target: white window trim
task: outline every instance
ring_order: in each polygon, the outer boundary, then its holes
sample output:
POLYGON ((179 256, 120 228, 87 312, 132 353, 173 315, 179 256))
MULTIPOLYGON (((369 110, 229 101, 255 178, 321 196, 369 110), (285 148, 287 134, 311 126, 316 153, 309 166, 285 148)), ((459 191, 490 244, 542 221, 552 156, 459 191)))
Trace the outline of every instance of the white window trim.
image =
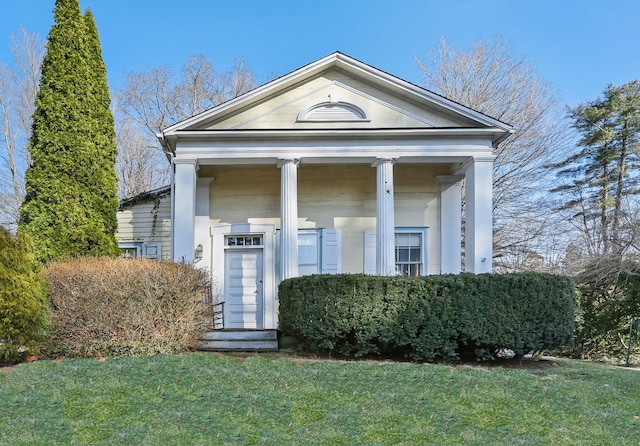
MULTIPOLYGON (((427 258, 427 227, 396 227, 394 233, 394 239, 396 234, 419 233, 421 237, 421 257, 420 262, 422 267, 420 276, 426 276, 428 267, 427 258)), ((394 241, 394 250, 397 249, 394 241)))
MULTIPOLYGON (((363 264, 364 274, 376 275, 376 242, 375 231, 364 231, 364 247, 363 251, 364 255, 363 264)), ((428 227, 395 227, 394 232, 394 239, 396 234, 407 233, 421 233, 421 261, 422 267, 421 272, 421 276, 424 276, 428 275, 428 256, 427 251, 428 245, 427 241, 428 231, 428 227)), ((394 251, 395 249, 395 240, 394 242, 394 251)))

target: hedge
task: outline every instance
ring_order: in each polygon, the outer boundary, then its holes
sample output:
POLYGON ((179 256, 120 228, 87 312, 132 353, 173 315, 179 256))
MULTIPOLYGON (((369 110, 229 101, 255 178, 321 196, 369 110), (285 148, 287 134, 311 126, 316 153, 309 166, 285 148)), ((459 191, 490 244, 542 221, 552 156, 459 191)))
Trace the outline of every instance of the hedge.
POLYGON ((570 278, 538 273, 498 274, 475 275, 470 274, 417 277, 386 277, 362 275, 312 275, 283 281, 279 288, 280 310, 280 329, 283 333, 297 337, 302 348, 310 351, 329 352, 342 356, 399 355, 416 360, 455 359, 469 355, 482 359, 490 358, 498 349, 510 349, 518 355, 568 344, 572 341, 575 305, 575 284, 570 278))
POLYGON ((57 354, 68 356, 117 356, 168 353, 195 349, 199 335, 207 329, 205 322, 211 318, 210 291, 211 287, 207 272, 185 264, 162 262, 145 259, 131 259, 104 257, 83 257, 75 259, 50 263, 44 270, 49 283, 48 295, 52 306, 51 314, 52 336, 50 348, 57 354))

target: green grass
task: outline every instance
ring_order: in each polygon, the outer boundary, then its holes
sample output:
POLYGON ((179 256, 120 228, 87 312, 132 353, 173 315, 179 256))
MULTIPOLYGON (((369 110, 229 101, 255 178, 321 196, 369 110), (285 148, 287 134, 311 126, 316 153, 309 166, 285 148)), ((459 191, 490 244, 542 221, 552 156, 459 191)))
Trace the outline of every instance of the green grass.
POLYGON ((0 374, 0 445, 88 444, 157 445, 485 445, 640 445, 640 371, 560 359, 555 366, 539 370, 530 370, 381 362, 296 361, 280 356, 253 356, 246 359, 203 353, 174 356, 89 360, 64 360, 58 364, 46 361, 20 365, 8 374, 0 374))

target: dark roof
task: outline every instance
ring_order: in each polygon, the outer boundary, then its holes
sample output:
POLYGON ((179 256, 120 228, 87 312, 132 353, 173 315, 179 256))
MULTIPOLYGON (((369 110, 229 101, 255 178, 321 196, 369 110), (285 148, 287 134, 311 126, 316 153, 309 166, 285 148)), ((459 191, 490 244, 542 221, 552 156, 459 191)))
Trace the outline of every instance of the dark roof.
POLYGON ((170 194, 171 190, 171 185, 144 192, 139 194, 132 197, 121 199, 119 208, 121 210, 126 207, 131 206, 137 203, 147 201, 153 200, 164 196, 170 194))

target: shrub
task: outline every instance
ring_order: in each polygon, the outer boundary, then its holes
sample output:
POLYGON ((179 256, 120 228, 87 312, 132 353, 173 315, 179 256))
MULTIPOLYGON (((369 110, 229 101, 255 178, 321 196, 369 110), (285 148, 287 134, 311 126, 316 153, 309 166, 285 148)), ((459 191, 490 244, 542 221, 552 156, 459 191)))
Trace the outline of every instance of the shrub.
POLYGON ((453 275, 421 277, 383 277, 360 275, 317 275, 286 280, 280 284, 280 327, 283 332, 298 337, 303 348, 314 351, 328 351, 347 356, 360 356, 374 354, 400 354, 413 359, 452 359, 469 352, 481 359, 491 357, 499 348, 508 348, 519 354, 564 344, 572 341, 575 293, 573 282, 567 278, 543 274, 524 273, 503 275, 453 275))
POLYGON ((476 356, 490 356, 498 348, 508 348, 519 354, 570 344, 574 334, 575 307, 576 295, 574 282, 566 277, 537 273, 519 273, 499 275, 488 274, 467 277, 464 292, 460 295, 458 324, 463 344, 474 347, 476 356))
POLYGON ((630 353, 637 355, 640 345, 632 339, 629 347, 630 324, 640 318, 640 260, 634 256, 609 255, 586 263, 581 273, 577 276, 579 295, 579 317, 576 335, 576 354, 584 358, 602 360, 619 360, 625 357, 631 348, 630 353))
POLYGON ((148 354, 179 351, 193 348, 211 312, 210 297, 210 283, 206 272, 184 264, 164 263, 143 259, 102 258, 88 257, 68 261, 51 263, 44 271, 50 282, 49 294, 52 305, 52 321, 58 346, 64 354, 82 356, 140 354, 148 354))
POLYGON ((31 346, 42 334, 48 320, 45 281, 39 266, 35 261, 28 236, 21 234, 14 236, 4 229, 0 227, 0 362, 12 362, 18 359, 18 349, 31 346))

